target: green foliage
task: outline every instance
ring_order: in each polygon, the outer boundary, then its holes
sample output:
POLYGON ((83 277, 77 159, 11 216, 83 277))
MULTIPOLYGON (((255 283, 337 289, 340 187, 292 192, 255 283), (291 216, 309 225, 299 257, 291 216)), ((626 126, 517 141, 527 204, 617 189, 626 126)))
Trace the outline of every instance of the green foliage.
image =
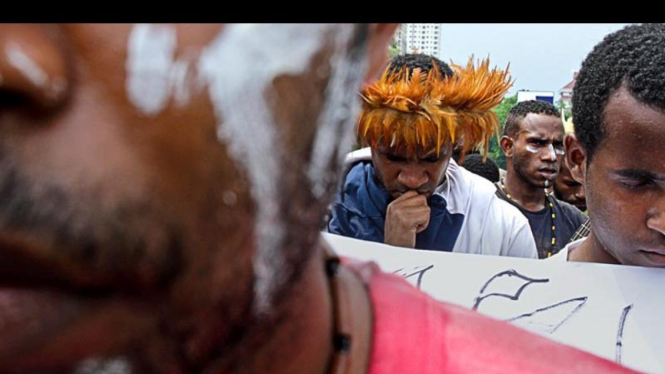
POLYGON ((388 48, 388 53, 389 59, 391 59, 395 57, 401 53, 399 45, 394 41, 393 41, 388 48))
POLYGON ((572 115, 572 108, 569 107, 564 104, 563 100, 559 99, 555 104, 556 108, 564 113, 566 119, 569 119, 572 115))
POLYGON ((517 102, 517 94, 509 97, 505 97, 501 103, 494 109, 494 111, 498 118, 500 123, 501 129, 497 135, 493 137, 490 141, 490 145, 488 153, 488 157, 494 160, 499 166, 501 168, 505 169, 506 167, 505 157, 499 146, 498 141, 501 135, 502 127, 509 112, 512 108, 517 102))

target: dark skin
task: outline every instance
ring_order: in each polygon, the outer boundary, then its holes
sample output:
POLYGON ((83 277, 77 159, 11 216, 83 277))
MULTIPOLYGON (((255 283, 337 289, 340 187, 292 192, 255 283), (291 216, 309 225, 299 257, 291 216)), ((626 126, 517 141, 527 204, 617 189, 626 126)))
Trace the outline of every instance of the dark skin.
MULTIPOLYGON (((331 78, 329 63, 335 38, 322 39, 310 64, 302 73, 279 74, 265 92, 280 138, 287 139, 292 157, 285 161, 287 173, 273 183, 283 196, 294 197, 279 207, 281 224, 289 229, 283 241, 270 248, 286 258, 284 266, 276 270, 280 297, 263 315, 256 312, 255 268, 258 246, 255 234, 256 207, 248 174, 217 135, 218 121, 208 89, 191 80, 191 98, 182 106, 171 99, 159 113, 147 116, 127 96, 127 48, 132 25, 0 25, 0 49, 15 52, 0 55, 0 187, 3 193, 0 217, 0 373, 73 373, 82 365, 92 365, 92 372, 102 371, 105 361, 117 363, 131 373, 325 373, 332 353, 332 314, 331 297, 318 240, 318 223, 334 187, 332 181, 323 200, 312 195, 306 173, 317 122, 327 103, 322 96, 331 78), (17 54, 31 61, 47 78, 42 81, 14 66, 17 54)), ((196 55, 227 29, 221 25, 173 25, 177 38, 175 57, 196 55)), ((385 60, 385 50, 396 25, 372 25, 362 42, 363 59, 372 67, 364 78, 372 79, 385 60)), ((354 123, 350 118, 343 123, 350 130, 354 123)), ((353 88, 360 89, 362 75, 353 88)), ((238 75, 251 81, 252 74, 238 75)), ((239 51, 223 50, 232 56, 239 51)))
POLYGON ((554 185, 554 192, 557 199, 567 202, 575 206, 582 211, 586 211, 586 199, 583 185, 575 180, 572 176, 565 160, 561 163, 561 168, 559 174, 556 179, 554 185))
POLYGON ((427 200, 444 180, 446 171, 452 154, 452 145, 446 145, 437 156, 436 150, 423 151, 413 155, 407 155, 406 152, 393 149, 372 148, 372 158, 377 177, 394 199, 387 207, 384 231, 384 243, 397 246, 415 248, 416 235, 426 229, 429 223, 430 211, 427 200))
POLYGON ((512 199, 527 210, 536 212, 545 208, 546 195, 543 189, 552 185, 558 174, 563 156, 557 154, 553 151, 554 147, 562 148, 564 135, 562 122, 559 117, 542 114, 529 113, 521 120, 519 130, 512 136, 503 136, 500 140, 500 144, 506 159, 507 174, 504 180, 506 192, 510 194, 512 199))
POLYGON ((592 229, 592 234, 575 250, 569 254, 569 260, 657 267, 665 267, 665 167, 659 155, 665 145, 665 114, 637 101, 625 88, 621 87, 609 99, 605 108, 603 121, 606 125, 606 136, 598 146, 592 160, 588 159, 585 149, 573 135, 565 142, 570 153, 568 159, 573 177, 585 186, 592 229))

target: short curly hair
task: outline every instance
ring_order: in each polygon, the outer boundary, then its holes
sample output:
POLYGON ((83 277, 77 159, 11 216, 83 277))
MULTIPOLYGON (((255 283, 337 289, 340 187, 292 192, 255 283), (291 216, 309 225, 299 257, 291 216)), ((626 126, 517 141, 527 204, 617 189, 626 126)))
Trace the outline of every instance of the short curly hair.
POLYGON ((583 62, 575 84, 572 102, 575 134, 587 153, 587 162, 591 161, 598 147, 606 137, 604 118, 605 107, 612 94, 623 87, 638 101, 656 109, 665 110, 665 24, 644 24, 628 26, 605 37, 591 52, 583 62))
POLYGON ((490 181, 494 183, 499 181, 500 177, 500 171, 498 165, 490 158, 486 158, 484 161, 482 155, 477 153, 473 153, 466 156, 462 162, 461 166, 473 173, 481 176, 490 181))
POLYGON ((414 69, 419 68, 425 73, 429 72, 434 67, 433 62, 437 65, 442 76, 445 77, 452 76, 454 72, 449 65, 433 56, 424 54, 405 54, 396 56, 389 62, 389 70, 391 73, 395 73, 405 67, 408 69, 409 75, 414 69))
POLYGON ((551 103, 540 100, 529 100, 517 103, 509 112, 505 121, 503 135, 506 136, 513 136, 520 130, 520 122, 530 113, 550 115, 552 116, 559 117, 560 113, 551 103))

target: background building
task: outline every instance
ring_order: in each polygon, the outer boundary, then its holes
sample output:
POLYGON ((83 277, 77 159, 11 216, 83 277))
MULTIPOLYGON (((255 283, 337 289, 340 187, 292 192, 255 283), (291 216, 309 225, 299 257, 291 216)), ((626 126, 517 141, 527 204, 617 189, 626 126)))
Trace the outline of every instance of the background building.
POLYGON ((441 29, 440 24, 405 23, 400 25, 395 33, 393 46, 398 49, 398 54, 413 53, 422 53, 435 56, 440 59, 441 29))

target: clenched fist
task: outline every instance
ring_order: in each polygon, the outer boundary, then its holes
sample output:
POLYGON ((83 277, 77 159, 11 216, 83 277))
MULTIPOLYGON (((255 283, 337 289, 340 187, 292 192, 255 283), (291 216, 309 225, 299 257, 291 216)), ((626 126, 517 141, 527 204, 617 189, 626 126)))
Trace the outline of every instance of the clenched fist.
POLYGON ((430 209, 427 203, 427 196, 419 194, 411 189, 390 203, 387 208, 384 232, 384 243, 396 246, 415 248, 416 234, 421 232, 426 229, 429 223, 430 215, 430 209))

